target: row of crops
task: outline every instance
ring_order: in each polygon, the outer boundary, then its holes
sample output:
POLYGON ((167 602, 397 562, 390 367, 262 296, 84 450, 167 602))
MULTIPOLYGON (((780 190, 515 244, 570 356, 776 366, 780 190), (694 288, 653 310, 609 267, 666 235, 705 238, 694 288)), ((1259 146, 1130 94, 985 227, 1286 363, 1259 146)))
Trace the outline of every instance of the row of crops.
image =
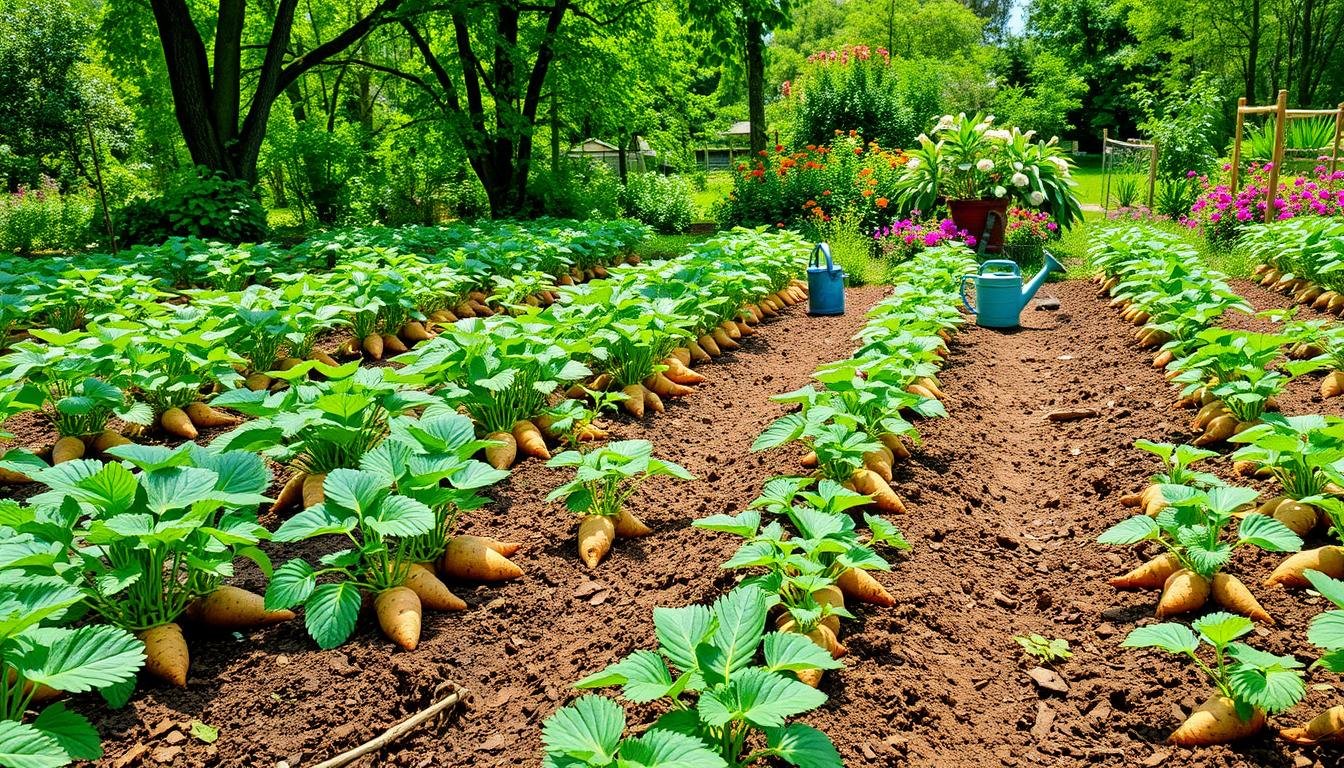
POLYGON ((490 582, 518 577, 517 545, 481 536, 453 536, 459 517, 490 502, 483 491, 506 477, 519 452, 574 472, 551 496, 580 518, 579 555, 592 567, 618 538, 650 532, 622 503, 651 476, 689 477, 682 468, 655 458, 647 440, 605 444, 595 419, 614 406, 635 413, 662 410, 662 398, 687 395, 703 376, 689 366, 713 357, 803 295, 796 279, 808 249, 795 235, 741 229, 709 240, 674 260, 632 265, 627 240, 603 234, 603 253, 582 235, 545 252, 551 261, 524 290, 519 272, 492 274, 480 243, 433 252, 434 230, 351 233, 271 257, 272 271, 250 262, 238 272, 267 276, 252 285, 201 287, 200 276, 229 261, 214 245, 187 270, 137 272, 133 258, 80 273, 50 265, 54 285, 77 278, 89 285, 141 279, 139 290, 88 300, 63 329, 45 327, 57 316, 34 300, 13 324, 2 401, 13 419, 35 419, 58 435, 57 445, 13 448, 4 455, 5 483, 30 481, 40 488, 24 501, 0 501, 0 652, 6 674, 0 680, 0 747, 9 766, 55 766, 99 756, 98 734, 61 696, 97 690, 113 706, 131 699, 140 667, 174 686, 186 684, 191 662, 181 623, 240 629, 296 618, 297 609, 317 646, 335 648, 356 632, 361 605, 371 597, 381 630, 403 649, 417 647, 424 612, 465 609, 443 578, 490 582), (322 341, 370 352, 370 335, 401 330, 418 322, 426 338, 398 336, 409 348, 381 364, 341 363, 320 351, 322 341), (322 542, 323 557, 271 563, 272 546, 311 540, 322 542), (171 409, 200 417, 210 440, 176 442, 171 409), (264 595, 230 585, 240 559, 253 562, 266 581, 264 595), (283 515, 275 531, 259 523, 261 509, 283 515), (455 274, 445 295, 428 288, 455 274))
MULTIPOLYGON (((1319 414, 1281 415, 1277 402, 1289 380, 1312 371, 1333 369, 1326 382, 1340 375, 1336 348, 1339 326, 1325 319, 1298 320, 1294 310, 1265 313, 1278 326, 1273 334, 1219 327, 1227 312, 1252 312, 1251 306, 1177 238, 1148 226, 1110 228, 1090 252, 1104 294, 1135 326, 1139 346, 1157 350, 1154 362, 1180 390, 1179 407, 1197 409, 1189 427, 1198 435, 1189 446, 1141 441, 1135 447, 1159 455, 1165 467, 1144 490, 1121 501, 1139 512, 1109 528, 1098 540, 1105 545, 1136 547, 1154 557, 1109 583, 1120 589, 1161 589, 1155 615, 1161 619, 1200 613, 1211 601, 1221 609, 1185 623, 1167 622, 1135 628, 1124 641, 1125 647, 1157 649, 1189 658, 1208 678, 1214 691, 1169 738, 1172 743, 1195 746, 1223 743, 1258 733, 1269 715, 1291 711, 1307 693, 1304 665, 1293 655, 1275 655, 1244 642, 1260 624, 1275 623, 1242 578, 1262 575, 1265 588, 1312 589, 1337 607, 1313 617, 1305 632, 1319 668, 1344 673, 1344 548, 1331 544, 1307 549, 1307 542, 1344 538, 1344 419, 1319 414), (1231 444, 1234 475, 1270 480, 1278 491, 1266 501, 1255 488, 1229 483, 1197 465, 1219 454, 1213 448, 1231 444), (1235 552, 1247 548, 1288 555, 1270 574, 1233 573, 1235 552)), ((1293 292, 1296 302, 1329 311, 1337 293, 1314 281, 1330 276, 1344 251, 1344 233, 1335 225, 1296 221, 1250 229, 1254 251, 1270 261, 1257 269, 1265 284, 1293 292)), ((1304 746, 1344 739, 1344 706, 1334 706, 1302 726, 1280 729, 1281 737, 1304 746)))
POLYGON ((925 250, 907 265, 891 296, 875 306, 858 338, 860 346, 851 358, 823 365, 814 374, 817 383, 774 398, 800 407, 769 426, 754 443, 753 450, 768 450, 799 442, 808 453, 803 459, 811 474, 773 477, 746 510, 696 520, 693 526, 742 538, 742 543, 723 567, 748 572, 737 587, 712 604, 653 610, 658 649, 639 651, 575 683, 581 689, 620 687, 622 699, 638 704, 659 703, 655 710, 667 713, 635 728, 636 736, 626 737, 626 715, 619 703, 600 696, 584 696, 549 717, 542 732, 547 766, 666 765, 739 766, 770 758, 809 768, 841 765, 840 755, 824 732, 791 719, 826 704, 827 695, 816 689, 826 671, 843 671, 843 622, 853 619, 860 604, 891 607, 896 601, 869 571, 891 569, 879 550, 910 548, 900 531, 880 513, 902 511, 905 506, 890 486, 892 462, 910 456, 906 442, 919 440, 913 420, 945 415, 936 378, 953 332, 963 320, 955 287, 975 262, 966 249, 942 247, 925 250))

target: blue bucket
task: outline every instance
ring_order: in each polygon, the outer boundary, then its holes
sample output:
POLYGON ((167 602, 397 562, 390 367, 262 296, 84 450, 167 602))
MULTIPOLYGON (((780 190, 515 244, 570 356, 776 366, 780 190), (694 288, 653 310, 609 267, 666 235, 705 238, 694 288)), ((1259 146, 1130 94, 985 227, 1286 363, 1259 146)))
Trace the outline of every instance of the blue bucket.
POLYGON ((844 270, 833 263, 831 251, 827 243, 818 243, 812 252, 807 272, 809 292, 809 315, 843 315, 845 311, 844 278, 844 270), (824 267, 821 262, 823 254, 825 262, 824 267))

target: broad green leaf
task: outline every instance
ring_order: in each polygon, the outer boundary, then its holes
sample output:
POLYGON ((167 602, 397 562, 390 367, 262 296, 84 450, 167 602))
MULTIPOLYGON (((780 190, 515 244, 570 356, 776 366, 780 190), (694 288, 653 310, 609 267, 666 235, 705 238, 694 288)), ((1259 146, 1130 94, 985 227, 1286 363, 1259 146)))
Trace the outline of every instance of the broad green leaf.
POLYGON ((83 626, 62 634, 43 651, 41 663, 34 668, 24 665, 24 676, 33 683, 45 684, 59 691, 79 693, 120 683, 135 676, 145 660, 143 644, 128 632, 112 625, 91 624, 83 626))
POLYGON ((1249 544, 1269 552, 1299 552, 1304 542, 1300 537, 1280 521, 1269 515, 1251 514, 1242 519, 1238 529, 1238 538, 1241 543, 1249 544))
POLYGON ((727 684, 701 694, 697 707, 702 720, 713 727, 719 727, 731 721, 744 721, 761 728, 783 727, 786 718, 814 709, 826 701, 826 694, 791 677, 756 667, 748 667, 737 673, 727 684))
POLYGON ((1193 629, 1213 645, 1221 648, 1253 631, 1255 624, 1248 618, 1226 612, 1215 612, 1202 617, 1192 622, 1193 629))
POLYGON ((292 559, 273 571, 265 593, 265 606, 267 610, 280 610, 304 603, 317 587, 315 570, 303 559, 292 559))
POLYGON ((357 585, 351 582, 321 584, 312 593, 306 602, 305 624, 310 635, 323 650, 341 645, 354 630, 362 603, 362 595, 357 585))
POLYGON ((1147 515, 1138 515, 1126 519, 1114 525, 1101 534, 1098 538, 1098 543, 1117 546, 1129 546, 1145 540, 1156 539, 1161 533, 1156 521, 1147 515))
POLYGON ((792 765, 802 768, 839 768, 844 765, 830 738, 820 731, 803 723, 791 723, 783 728, 766 728, 767 744, 769 748, 776 751, 780 758, 792 765))
POLYGON ((625 716, 619 705, 608 699, 596 696, 585 696, 578 699, 571 705, 558 710, 545 721, 542 732, 543 747, 548 755, 560 755, 579 759, 595 765, 606 765, 614 759, 625 727, 625 716))
POLYGON ((624 768, 727 768, 728 764, 718 753, 696 737, 668 729, 655 727, 638 737, 625 740, 620 747, 620 763, 624 768))
POLYGON ((748 586, 738 588, 720 597, 711 608, 717 625, 709 643, 710 652, 706 655, 697 648, 697 658, 700 662, 700 670, 707 674, 712 669, 717 675, 726 679, 731 677, 732 673, 749 665, 754 657, 762 635, 767 617, 766 595, 757 588, 748 586))
POLYGON ((1193 654, 1199 646, 1199 640, 1193 631, 1181 624, 1169 622, 1145 627, 1140 627, 1132 630, 1122 643, 1122 647, 1131 648, 1158 648, 1174 654, 1193 654))
POLYGON ((1304 572, 1305 577, 1317 592, 1340 608, 1344 608, 1344 581, 1332 578, 1319 571, 1309 569, 1304 572))
POLYGON ((713 622, 713 617, 709 607, 701 605, 689 605, 679 608, 656 607, 653 611, 653 620, 661 651, 676 669, 685 672, 697 670, 696 647, 706 639, 713 622))
POLYGON ((833 658, 829 652, 817 645, 805 636, 794 632, 772 632, 764 636, 763 646, 766 669, 774 672, 787 671, 797 672, 818 669, 826 670, 843 668, 843 663, 833 658))
POLYGON ((64 702, 56 702, 45 709, 33 720, 32 726, 55 740, 70 757, 76 760, 95 760, 101 757, 103 753, 98 732, 89 721, 82 715, 67 709, 64 702))
POLYGON ((32 725, 9 720, 0 720, 0 766, 7 768, 60 768, 70 763, 70 757, 56 740, 32 725))

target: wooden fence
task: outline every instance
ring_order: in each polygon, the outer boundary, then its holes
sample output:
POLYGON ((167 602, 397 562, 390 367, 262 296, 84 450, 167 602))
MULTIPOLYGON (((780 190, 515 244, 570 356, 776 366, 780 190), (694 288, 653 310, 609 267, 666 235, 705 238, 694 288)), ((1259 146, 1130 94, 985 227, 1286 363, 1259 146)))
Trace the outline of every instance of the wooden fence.
POLYGON ((1239 178, 1244 120, 1247 115, 1273 115, 1275 119, 1274 142, 1267 183, 1265 222, 1273 221, 1276 215, 1275 206, 1281 168, 1284 158, 1286 125, 1289 120, 1333 116, 1335 121, 1333 136, 1330 149, 1329 169, 1332 174, 1338 167, 1341 139, 1344 135, 1344 102, 1334 109, 1288 109, 1287 104, 1288 95, 1286 90, 1279 90, 1275 104, 1263 106, 1248 106, 1244 97, 1238 99, 1234 142, 1230 173, 1231 193, 1235 195, 1239 187, 1239 178))

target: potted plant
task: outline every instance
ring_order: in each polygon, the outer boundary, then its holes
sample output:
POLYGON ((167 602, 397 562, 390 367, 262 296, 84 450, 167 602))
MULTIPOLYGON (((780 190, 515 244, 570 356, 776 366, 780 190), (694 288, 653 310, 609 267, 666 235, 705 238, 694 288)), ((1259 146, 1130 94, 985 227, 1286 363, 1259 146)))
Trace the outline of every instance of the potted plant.
POLYGON ((1073 190, 1072 167, 1055 140, 1033 141, 1034 132, 993 128, 993 117, 978 114, 970 119, 964 114, 943 116, 933 130, 934 139, 924 134, 918 137, 919 146, 906 152, 909 158, 896 181, 896 204, 902 212, 935 210, 938 205, 945 204, 956 227, 978 237, 985 233, 992 212, 995 218, 985 245, 988 252, 998 253, 1002 249, 1009 205, 1015 203, 1026 208, 1045 211, 1063 228, 1081 219, 1081 209, 1073 190))

